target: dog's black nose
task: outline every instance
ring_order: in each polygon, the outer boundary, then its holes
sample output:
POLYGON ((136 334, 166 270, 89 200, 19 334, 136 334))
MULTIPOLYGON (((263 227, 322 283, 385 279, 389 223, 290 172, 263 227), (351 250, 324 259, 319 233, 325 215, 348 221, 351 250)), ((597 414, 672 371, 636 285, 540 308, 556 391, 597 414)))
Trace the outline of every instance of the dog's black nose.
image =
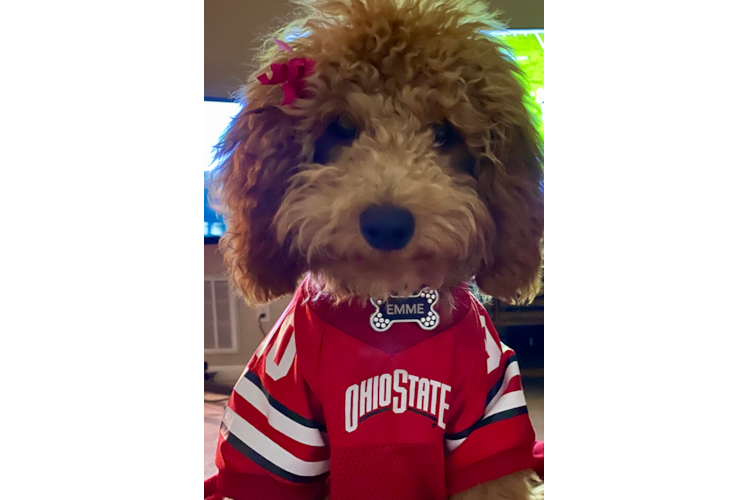
POLYGON ((413 236, 415 221, 412 213, 405 209, 397 206, 385 206, 371 205, 360 214, 360 230, 364 238, 370 246, 376 249, 386 251, 397 250, 405 247, 413 236))

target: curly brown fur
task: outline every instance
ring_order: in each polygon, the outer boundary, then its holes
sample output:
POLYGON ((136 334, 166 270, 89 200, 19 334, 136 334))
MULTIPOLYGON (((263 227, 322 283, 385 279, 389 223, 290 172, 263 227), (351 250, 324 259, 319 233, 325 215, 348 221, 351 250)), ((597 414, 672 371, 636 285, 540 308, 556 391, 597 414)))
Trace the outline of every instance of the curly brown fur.
POLYGON ((451 500, 544 500, 544 484, 532 470, 524 470, 477 486, 471 489, 450 497, 451 500))
POLYGON ((295 54, 278 51, 269 41, 257 62, 259 67, 242 91, 243 111, 236 117, 219 147, 220 164, 215 192, 225 208, 228 230, 221 244, 234 281, 250 303, 263 303, 294 290, 301 276, 310 271, 322 288, 341 300, 356 297, 384 297, 394 292, 405 294, 423 285, 443 290, 474 277, 482 292, 510 301, 530 300, 539 290, 543 232, 542 153, 526 108, 516 66, 499 48, 498 41, 480 32, 501 26, 482 4, 468 0, 321 0, 301 5, 300 19, 274 35, 279 38, 301 29, 309 35, 291 41, 295 54), (359 232, 358 215, 368 204, 395 203, 413 212, 416 232, 405 249, 384 253, 369 247, 359 232), (293 57, 311 57, 317 63, 299 99, 291 105, 281 106, 282 92, 278 85, 261 86, 255 76, 270 72, 269 63, 286 61, 293 57), (350 143, 331 143, 326 139, 327 127, 342 115, 358 128, 358 137, 350 143), (458 132, 457 145, 448 149, 435 147, 432 125, 447 121, 458 132))
POLYGON ((266 302, 287 293, 295 287, 297 276, 304 271, 303 262, 293 259, 287 245, 279 244, 270 230, 285 189, 284 181, 297 166, 295 159, 298 147, 293 135, 291 119, 276 107, 252 108, 246 106, 234 119, 218 146, 220 155, 227 156, 220 166, 218 181, 220 185, 218 196, 228 220, 228 230, 219 243, 234 282, 250 302, 266 302))

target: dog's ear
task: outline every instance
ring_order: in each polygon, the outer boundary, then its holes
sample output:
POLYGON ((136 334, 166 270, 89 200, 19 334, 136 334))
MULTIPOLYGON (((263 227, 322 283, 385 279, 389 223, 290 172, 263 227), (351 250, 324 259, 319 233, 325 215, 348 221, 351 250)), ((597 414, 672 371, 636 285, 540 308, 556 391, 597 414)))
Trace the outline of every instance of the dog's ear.
POLYGON ((490 255, 476 275, 476 282, 482 291, 511 303, 521 303, 531 301, 541 292, 542 282, 544 217, 543 188, 543 155, 537 131, 523 102, 524 91, 516 80, 508 82, 506 70, 501 70, 501 81, 497 81, 493 89, 503 89, 503 95, 497 98, 487 97, 483 105, 493 125, 488 133, 485 154, 481 160, 478 174, 480 194, 487 204, 495 224, 496 234, 490 255))
POLYGON ((247 104, 234 119, 216 147, 219 164, 212 189, 219 202, 228 227, 219 244, 234 283, 250 304, 262 304, 293 291, 304 268, 302 260, 293 257, 287 245, 280 244, 276 237, 272 222, 280 204, 289 178, 297 165, 300 148, 294 138, 293 119, 276 106, 253 108, 247 104))

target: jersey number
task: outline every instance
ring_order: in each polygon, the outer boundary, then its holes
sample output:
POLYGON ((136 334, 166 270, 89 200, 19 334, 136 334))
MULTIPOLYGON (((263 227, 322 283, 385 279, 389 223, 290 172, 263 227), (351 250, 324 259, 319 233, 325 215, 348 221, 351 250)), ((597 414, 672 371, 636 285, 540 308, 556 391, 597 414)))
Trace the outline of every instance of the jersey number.
POLYGON ((487 373, 490 373, 494 370, 499 367, 501 358, 501 350, 487 326, 485 317, 481 314, 479 317, 482 328, 483 327, 485 334, 485 347, 488 355, 487 364, 487 373))
POLYGON ((293 320, 295 312, 291 311, 286 317, 278 330, 272 347, 266 355, 265 362, 265 370, 266 374, 276 381, 287 375, 292 365, 296 352, 295 337, 293 320), (284 339, 287 335, 291 335, 279 363, 275 362, 277 352, 284 339))

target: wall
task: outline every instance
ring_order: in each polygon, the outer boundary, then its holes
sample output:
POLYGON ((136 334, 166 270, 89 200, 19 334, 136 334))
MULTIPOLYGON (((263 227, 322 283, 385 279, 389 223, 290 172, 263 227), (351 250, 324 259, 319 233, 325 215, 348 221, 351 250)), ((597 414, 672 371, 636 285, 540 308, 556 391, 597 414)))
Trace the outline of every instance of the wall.
MULTIPOLYGON (((259 328, 256 309, 248 306, 242 299, 237 297, 237 325, 239 344, 239 352, 230 354, 204 354, 204 360, 208 362, 210 371, 217 371, 216 382, 224 383, 233 385, 236 381, 257 347, 263 339, 263 335, 259 328)), ((204 275, 222 275, 226 274, 226 269, 216 245, 204 245, 204 275)), ((290 301, 290 295, 273 302, 270 306, 271 322, 261 324, 267 333, 283 312, 290 301)))

